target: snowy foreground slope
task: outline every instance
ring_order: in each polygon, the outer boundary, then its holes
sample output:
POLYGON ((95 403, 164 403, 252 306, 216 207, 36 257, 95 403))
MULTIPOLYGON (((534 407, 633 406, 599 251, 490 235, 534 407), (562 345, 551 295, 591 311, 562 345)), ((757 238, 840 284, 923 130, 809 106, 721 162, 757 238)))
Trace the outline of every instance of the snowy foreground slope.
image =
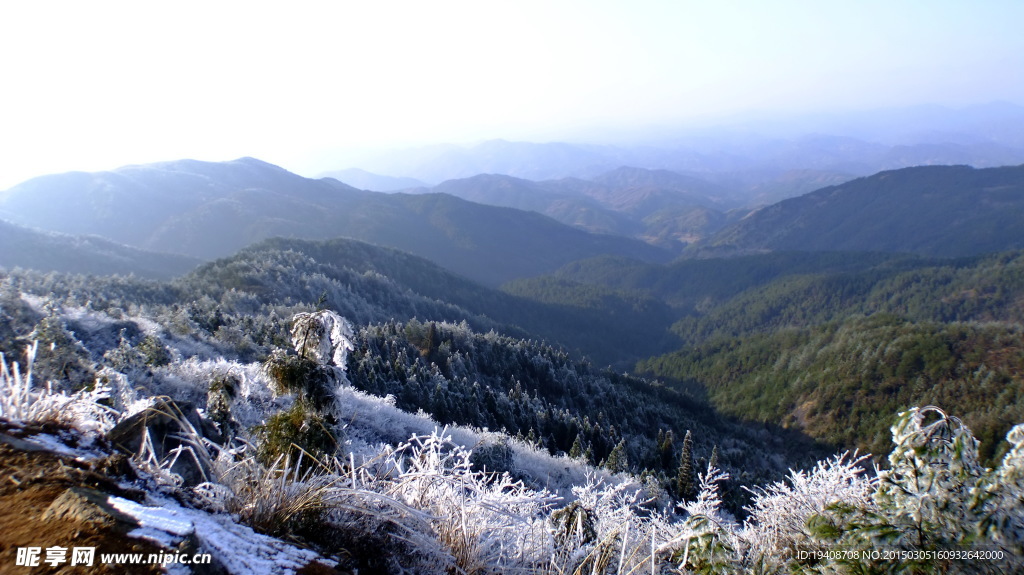
MULTIPOLYGON (((74 392, 58 384, 37 387, 31 376, 33 348, 21 366, 4 357, 0 395, 5 480, 0 495, 16 498, 34 486, 21 480, 32 457, 61 459, 57 468, 79 469, 80 483, 54 490, 48 511, 78 518, 56 502, 77 494, 128 526, 119 545, 135 539, 164 553, 209 554, 214 571, 239 574, 359 572, 410 573, 583 573, 986 572, 1008 572, 1021 567, 1024 532, 1024 426, 1014 428, 1007 438, 1012 447, 996 470, 977 464, 977 443, 966 426, 936 408, 913 409, 900 415, 893 429, 894 448, 886 468, 869 472, 857 456, 838 456, 807 471, 794 471, 786 481, 758 488, 742 523, 722 510, 719 489, 724 474, 711 466, 700 474, 698 495, 680 506, 668 505, 657 489, 645 480, 597 469, 565 456, 557 457, 498 433, 466 428, 441 429, 426 413, 410 414, 396 408, 392 399, 371 396, 346 386, 345 355, 351 347, 349 324, 330 311, 296 313, 291 328, 291 351, 281 350, 262 364, 222 360, 199 342, 178 340, 141 315, 132 321, 167 345, 169 359, 144 378, 105 368, 93 384, 74 392), (325 436, 338 444, 329 457, 295 449, 281 437, 314 445, 325 436), (513 471, 492 473, 489 461, 513 471)), ((81 325, 122 325, 99 313, 69 310, 81 325)), ((4 570, 26 556, 27 541, 0 550, 4 570)), ((84 525, 76 533, 106 533, 113 528, 84 525)), ((173 564, 167 572, 189 573, 189 566, 173 564)), ((56 471, 44 481, 63 482, 56 471)), ((128 356, 114 363, 132 366, 128 356)))

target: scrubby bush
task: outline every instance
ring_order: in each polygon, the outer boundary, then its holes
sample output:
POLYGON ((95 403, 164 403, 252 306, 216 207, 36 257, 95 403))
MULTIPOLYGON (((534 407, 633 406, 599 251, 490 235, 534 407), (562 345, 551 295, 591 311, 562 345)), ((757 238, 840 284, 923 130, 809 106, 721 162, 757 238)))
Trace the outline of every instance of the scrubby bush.
POLYGON ((266 465, 271 465, 282 459, 294 462, 300 462, 300 454, 306 454, 304 468, 336 453, 339 443, 331 424, 323 414, 300 401, 296 401, 290 409, 271 415, 265 424, 254 427, 253 431, 258 440, 257 458, 266 465))
POLYGON ((290 355, 278 349, 263 362, 263 370, 272 382, 275 393, 282 394, 294 394, 308 403, 314 410, 332 410, 337 383, 334 372, 313 360, 300 355, 290 355))
POLYGON ((215 376, 211 382, 207 394, 206 412, 208 418, 217 425, 226 442, 239 432, 238 425, 231 413, 231 406, 237 396, 242 382, 237 375, 228 373, 215 376))

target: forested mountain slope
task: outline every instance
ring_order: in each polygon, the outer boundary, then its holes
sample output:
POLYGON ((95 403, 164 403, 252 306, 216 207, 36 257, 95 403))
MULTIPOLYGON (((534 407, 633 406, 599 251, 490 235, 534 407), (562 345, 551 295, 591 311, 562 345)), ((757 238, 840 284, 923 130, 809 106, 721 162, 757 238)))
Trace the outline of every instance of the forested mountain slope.
POLYGON ((769 250, 827 251, 832 250, 902 252, 944 257, 961 256, 1024 248, 1024 166, 975 169, 968 166, 925 166, 883 172, 786 200, 758 210, 742 220, 722 230, 694 249, 695 253, 746 253, 769 250))
POLYGON ((956 260, 911 260, 857 272, 787 276, 745 291, 697 316, 684 317, 672 329, 687 345, 675 353, 639 362, 639 372, 703 385, 715 406, 742 419, 769 421, 804 430, 816 438, 879 453, 887 443, 888 431, 882 413, 921 404, 956 405, 965 422, 987 441, 983 456, 992 457, 1011 421, 1021 418, 1020 399, 1024 391, 1024 364, 1020 328, 1024 316, 1024 253, 1008 253, 956 260))
POLYGON ((667 350, 672 336, 667 332, 674 315, 657 299, 633 293, 603 289, 597 302, 544 302, 523 298, 486 287, 452 273, 421 257, 352 240, 339 239, 322 242, 302 240, 270 239, 250 247, 229 258, 209 263, 175 283, 194 293, 217 299, 244 295, 265 305, 287 302, 313 302, 322 297, 326 303, 356 323, 375 323, 397 318, 416 318, 455 322, 467 321, 475 330, 486 331, 493 329, 520 336, 541 338, 564 346, 580 356, 587 356, 603 365, 629 366, 636 358, 667 350))

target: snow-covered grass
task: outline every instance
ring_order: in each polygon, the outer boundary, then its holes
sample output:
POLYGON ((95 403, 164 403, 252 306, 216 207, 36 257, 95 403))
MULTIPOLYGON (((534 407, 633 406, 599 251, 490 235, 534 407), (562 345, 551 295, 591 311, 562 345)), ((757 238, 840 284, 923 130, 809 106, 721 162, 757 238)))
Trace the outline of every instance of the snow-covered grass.
POLYGON ((14 421, 39 423, 52 422, 70 425, 84 431, 105 432, 112 427, 117 415, 113 410, 101 404, 100 400, 108 398, 109 388, 98 385, 69 395, 64 392, 54 392, 49 381, 44 388, 38 389, 33 385, 32 367, 38 348, 37 342, 26 348, 26 368, 23 374, 17 362, 8 363, 4 355, 0 352, 0 417, 14 421))
POLYGON ((225 511, 236 516, 243 522, 264 533, 279 534, 286 533, 294 523, 316 519, 323 514, 328 496, 339 478, 330 474, 311 470, 300 474, 301 464, 294 464, 282 457, 268 466, 264 466, 251 456, 237 459, 231 454, 226 454, 215 461, 216 483, 201 484, 196 490, 202 500, 215 511, 225 511))

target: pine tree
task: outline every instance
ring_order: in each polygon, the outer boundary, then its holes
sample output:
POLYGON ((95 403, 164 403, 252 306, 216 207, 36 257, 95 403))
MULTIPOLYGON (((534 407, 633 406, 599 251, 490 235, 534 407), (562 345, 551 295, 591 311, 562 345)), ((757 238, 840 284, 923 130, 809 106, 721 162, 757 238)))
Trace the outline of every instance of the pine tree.
POLYGON ((583 457, 584 453, 581 436, 578 433, 573 444, 569 453, 569 457, 574 459, 578 459, 583 457))
POLYGON ((719 461, 717 445, 714 445, 712 453, 710 457, 708 466, 715 469, 719 468, 719 461))
POLYGON ((628 468, 628 459, 625 449, 625 439, 622 439, 611 451, 604 465, 605 468, 613 472, 625 472, 628 468))
POLYGON ((692 436, 688 429, 684 438, 676 480, 676 488, 677 496, 682 500, 687 501, 691 501, 696 497, 697 493, 696 473, 694 460, 692 436))

